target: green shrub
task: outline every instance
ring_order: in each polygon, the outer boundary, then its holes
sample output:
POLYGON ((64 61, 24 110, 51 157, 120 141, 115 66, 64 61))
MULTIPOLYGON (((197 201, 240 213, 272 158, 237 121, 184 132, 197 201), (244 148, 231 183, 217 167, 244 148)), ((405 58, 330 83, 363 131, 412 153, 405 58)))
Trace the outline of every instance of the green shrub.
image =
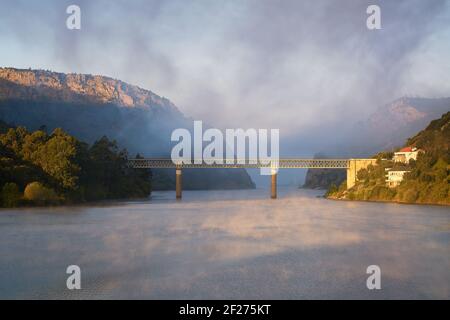
POLYGON ((58 202, 59 199, 54 190, 53 190, 42 185, 41 183, 37 182, 32 182, 27 185, 24 191, 24 198, 27 200, 37 203, 53 203, 58 202))
POLYGON ((367 188, 369 189, 364 189, 363 192, 363 200, 371 200, 372 198, 372 190, 374 189, 367 188))
POLYGON ((382 200, 392 200, 396 194, 396 193, 394 190, 387 187, 380 187, 379 192, 379 198, 382 200))
POLYGON ((333 183, 332 183, 326 194, 328 196, 335 194, 338 190, 337 186, 333 183))
POLYGON ((411 188, 407 190, 402 194, 402 199, 404 202, 413 203, 417 200, 418 196, 418 192, 415 188, 411 188))
POLYGON ((339 191, 338 189, 339 192, 343 192, 347 190, 347 180, 344 180, 339 187, 339 191))

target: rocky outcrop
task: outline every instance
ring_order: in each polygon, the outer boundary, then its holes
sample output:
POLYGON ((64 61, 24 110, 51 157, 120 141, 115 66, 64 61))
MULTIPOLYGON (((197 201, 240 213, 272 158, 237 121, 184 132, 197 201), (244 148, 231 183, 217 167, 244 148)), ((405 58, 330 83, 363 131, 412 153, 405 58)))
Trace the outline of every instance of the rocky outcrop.
MULTIPOLYGON (((313 189, 327 189, 333 184, 339 186, 346 178, 346 169, 308 169, 306 174, 305 181, 302 188, 313 189)), ((329 158, 328 156, 320 153, 314 155, 314 159, 324 159, 329 158)))
POLYGON ((10 68, 0 68, 0 99, 27 99, 32 98, 36 101, 49 100, 53 100, 65 103, 84 104, 88 103, 93 104, 113 104, 121 107, 150 109, 148 108, 162 108, 179 114, 179 112, 175 105, 167 99, 159 96, 150 91, 126 83, 122 81, 98 75, 78 74, 69 74, 59 73, 41 70, 25 70, 10 68))
POLYGON ((314 189, 327 189, 333 184, 339 186, 346 178, 346 169, 308 169, 303 186, 303 188, 314 189))

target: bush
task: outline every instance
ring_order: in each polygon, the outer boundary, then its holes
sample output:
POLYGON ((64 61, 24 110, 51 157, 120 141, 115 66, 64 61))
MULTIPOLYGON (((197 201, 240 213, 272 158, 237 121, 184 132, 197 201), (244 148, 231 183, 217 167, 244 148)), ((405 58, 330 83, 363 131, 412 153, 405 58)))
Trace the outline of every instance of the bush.
POLYGON ((373 189, 368 188, 363 190, 363 200, 371 200, 372 198, 372 191, 373 189))
POLYGON ((387 187, 381 187, 379 190, 379 198, 382 200, 392 200, 396 194, 396 193, 394 190, 387 187))
POLYGON ((18 187, 15 183, 7 183, 3 186, 1 194, 1 202, 2 206, 7 207, 16 207, 18 204, 21 198, 21 194, 18 187))
POLYGON ((328 196, 332 195, 338 191, 338 190, 337 186, 333 183, 332 183, 326 194, 326 196, 328 196))
POLYGON ((24 191, 24 198, 27 200, 42 204, 47 203, 53 203, 58 202, 59 199, 54 190, 53 190, 42 185, 41 183, 37 182, 32 182, 27 185, 24 191))
POLYGON ((413 203, 417 200, 418 196, 418 192, 415 188, 411 188, 411 189, 406 190, 402 196, 402 200, 405 202, 409 203, 413 203))
POLYGON ((347 190, 347 180, 344 180, 339 187, 339 190, 337 190, 341 193, 347 190))

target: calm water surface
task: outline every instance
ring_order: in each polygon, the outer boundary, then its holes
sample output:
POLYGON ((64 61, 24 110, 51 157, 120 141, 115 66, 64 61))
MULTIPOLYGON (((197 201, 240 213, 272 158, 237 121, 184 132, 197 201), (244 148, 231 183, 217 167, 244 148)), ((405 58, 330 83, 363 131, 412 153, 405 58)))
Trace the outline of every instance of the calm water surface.
POLYGON ((282 189, 278 200, 268 199, 267 190, 225 191, 184 191, 182 202, 173 200, 174 192, 155 192, 151 200, 136 202, 119 202, 76 207, 0 210, 0 298, 101 299, 118 298, 181 299, 242 299, 360 298, 367 299, 402 298, 450 298, 450 209, 446 207, 332 201, 315 197, 321 192, 289 189, 282 189), (70 292, 66 287, 66 267, 73 264, 80 265, 82 274, 82 290, 70 292), (373 264, 379 265, 382 273, 381 290, 369 291, 366 287, 366 267, 373 264))

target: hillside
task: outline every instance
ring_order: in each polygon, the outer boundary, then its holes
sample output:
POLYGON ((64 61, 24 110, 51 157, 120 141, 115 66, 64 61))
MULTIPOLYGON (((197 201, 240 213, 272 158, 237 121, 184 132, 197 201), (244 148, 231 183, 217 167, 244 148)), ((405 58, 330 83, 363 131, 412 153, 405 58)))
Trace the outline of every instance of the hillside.
MULTIPOLYGON (((352 130, 352 134, 344 142, 336 142, 336 148, 323 153, 330 157, 344 158, 347 157, 367 157, 381 150, 393 150, 404 143, 404 141, 424 128, 431 121, 439 117, 446 112, 450 111, 450 98, 422 98, 402 97, 380 107, 364 121, 356 124, 352 130), (359 134, 353 134, 355 132, 359 134)), ((303 188, 321 188, 326 189, 330 187, 332 183, 339 185, 345 178, 345 170, 308 170, 303 188)))
POLYGON ((382 152, 377 155, 377 165, 358 171, 359 182, 350 190, 345 190, 345 181, 339 188, 332 186, 327 194, 329 198, 340 199, 382 201, 391 201, 407 203, 442 204, 450 204, 450 119, 450 112, 448 112, 439 119, 432 121, 424 130, 407 140, 405 147, 412 147, 422 150, 418 155, 417 160, 411 160, 406 164, 391 161, 392 152, 382 152), (396 187, 386 187, 386 173, 391 170, 406 171, 402 182, 396 187))
MULTIPOLYGON (((0 68, 0 119, 15 126, 23 126, 32 131, 44 127, 50 132, 56 128, 62 128, 72 136, 92 144, 100 136, 105 135, 117 141, 118 145, 125 148, 132 154, 138 153, 150 157, 170 157, 171 142, 169 137, 175 128, 192 128, 192 121, 185 117, 172 102, 150 91, 107 77, 82 74, 67 74, 41 70, 25 70, 10 68, 0 68)), ((184 172, 185 189, 253 188, 254 184, 244 169, 226 170, 205 170, 200 174, 189 169, 184 172)), ((162 170, 154 170, 154 189, 174 189, 174 182, 169 173, 162 170)))

